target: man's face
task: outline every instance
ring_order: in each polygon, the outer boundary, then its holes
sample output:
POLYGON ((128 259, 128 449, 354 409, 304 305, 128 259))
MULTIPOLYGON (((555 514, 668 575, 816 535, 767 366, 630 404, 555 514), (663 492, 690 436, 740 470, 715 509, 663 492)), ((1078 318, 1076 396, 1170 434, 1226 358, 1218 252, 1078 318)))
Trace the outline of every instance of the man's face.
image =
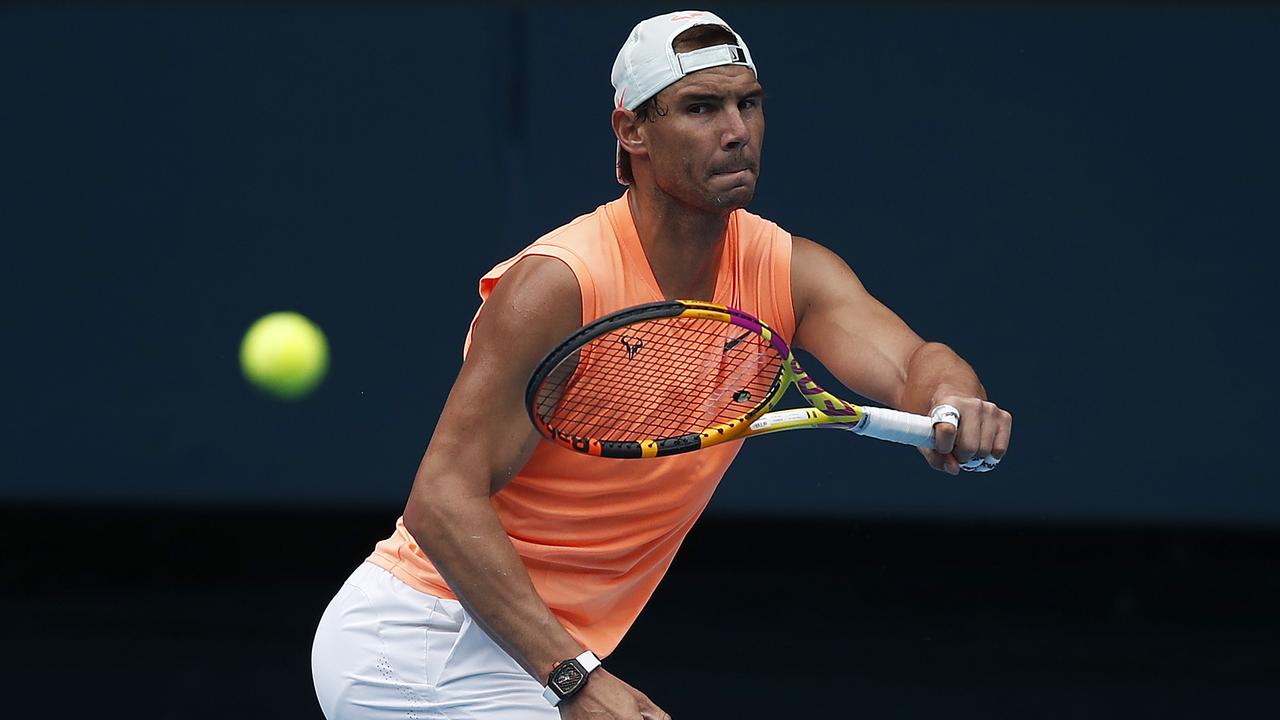
POLYGON ((682 203, 700 210, 726 212, 746 206, 753 197, 759 173, 762 142, 765 128, 762 88, 750 68, 728 65, 702 70, 689 75, 659 93, 658 100, 668 113, 642 125, 655 182, 662 191, 682 203))

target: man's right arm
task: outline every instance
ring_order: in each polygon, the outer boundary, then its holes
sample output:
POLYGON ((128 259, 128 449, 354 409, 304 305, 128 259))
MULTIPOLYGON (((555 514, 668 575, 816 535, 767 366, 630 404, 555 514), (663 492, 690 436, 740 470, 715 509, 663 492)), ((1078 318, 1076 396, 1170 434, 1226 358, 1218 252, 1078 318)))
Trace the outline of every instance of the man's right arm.
POLYGON ((527 418, 523 402, 524 385, 541 357, 580 325, 581 303, 576 281, 568 268, 556 259, 537 256, 524 259, 506 273, 485 303, 473 329, 471 345, 421 463, 404 514, 404 524, 475 620, 533 676, 545 678, 555 662, 577 655, 582 650, 543 604, 489 501, 522 468, 540 437, 527 418))
MULTIPOLYGON (((577 282, 569 268, 553 258, 534 256, 521 260, 503 276, 482 308, 473 331, 471 345, 417 473, 404 514, 405 525, 475 622, 531 675, 544 683, 555 663, 578 655, 583 649, 555 618, 539 595, 489 500, 509 482, 527 461, 540 437, 527 417, 523 401, 525 385, 540 359, 581 324, 581 301, 577 282)), ((641 694, 599 668, 583 691, 561 709, 565 718, 604 710, 600 717, 647 718, 667 717, 641 694)))

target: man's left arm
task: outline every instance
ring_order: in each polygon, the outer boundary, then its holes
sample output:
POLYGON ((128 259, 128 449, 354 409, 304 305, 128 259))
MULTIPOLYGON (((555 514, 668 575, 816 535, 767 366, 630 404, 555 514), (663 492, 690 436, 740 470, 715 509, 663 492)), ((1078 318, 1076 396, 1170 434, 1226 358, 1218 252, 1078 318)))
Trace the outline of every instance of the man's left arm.
POLYGON ((897 315, 869 294, 849 266, 837 255, 810 240, 794 236, 792 259, 792 294, 797 325, 793 344, 811 353, 847 387, 870 399, 904 411, 926 414, 939 405, 951 405, 960 412, 959 427, 946 423, 935 424, 935 450, 920 450, 933 469, 956 475, 964 464, 991 457, 998 461, 1008 450, 1012 420, 1011 414, 988 401, 986 392, 972 368, 945 344, 924 341, 897 315))

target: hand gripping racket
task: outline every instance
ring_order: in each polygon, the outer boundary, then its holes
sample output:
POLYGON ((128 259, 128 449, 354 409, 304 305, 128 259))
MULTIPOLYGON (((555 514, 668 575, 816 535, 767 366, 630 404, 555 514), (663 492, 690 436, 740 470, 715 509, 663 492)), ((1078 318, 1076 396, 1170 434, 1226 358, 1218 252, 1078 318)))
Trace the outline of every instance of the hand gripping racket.
POLYGON ((585 454, 616 458, 649 458, 688 452, 744 437, 802 428, 839 428, 879 439, 929 448, 933 448, 933 419, 885 408, 857 406, 827 393, 808 376, 781 337, 748 313, 707 302, 670 300, 630 307, 600 318, 575 332, 540 363, 526 388, 526 406, 534 425, 543 435, 565 447, 585 454), (811 406, 770 412, 793 383, 811 406))

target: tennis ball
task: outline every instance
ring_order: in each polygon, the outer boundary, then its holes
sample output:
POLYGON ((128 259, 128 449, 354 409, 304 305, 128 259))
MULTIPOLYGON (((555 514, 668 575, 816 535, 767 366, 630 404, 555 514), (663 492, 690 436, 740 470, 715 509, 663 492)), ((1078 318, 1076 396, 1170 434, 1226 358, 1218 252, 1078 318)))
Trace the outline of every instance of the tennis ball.
POLYGON ((240 347, 240 361, 243 374, 252 384, 282 399, 293 400, 302 398, 317 386, 326 374, 329 360, 328 343, 322 331, 306 317, 295 312, 274 312, 259 319, 247 330, 240 347))

